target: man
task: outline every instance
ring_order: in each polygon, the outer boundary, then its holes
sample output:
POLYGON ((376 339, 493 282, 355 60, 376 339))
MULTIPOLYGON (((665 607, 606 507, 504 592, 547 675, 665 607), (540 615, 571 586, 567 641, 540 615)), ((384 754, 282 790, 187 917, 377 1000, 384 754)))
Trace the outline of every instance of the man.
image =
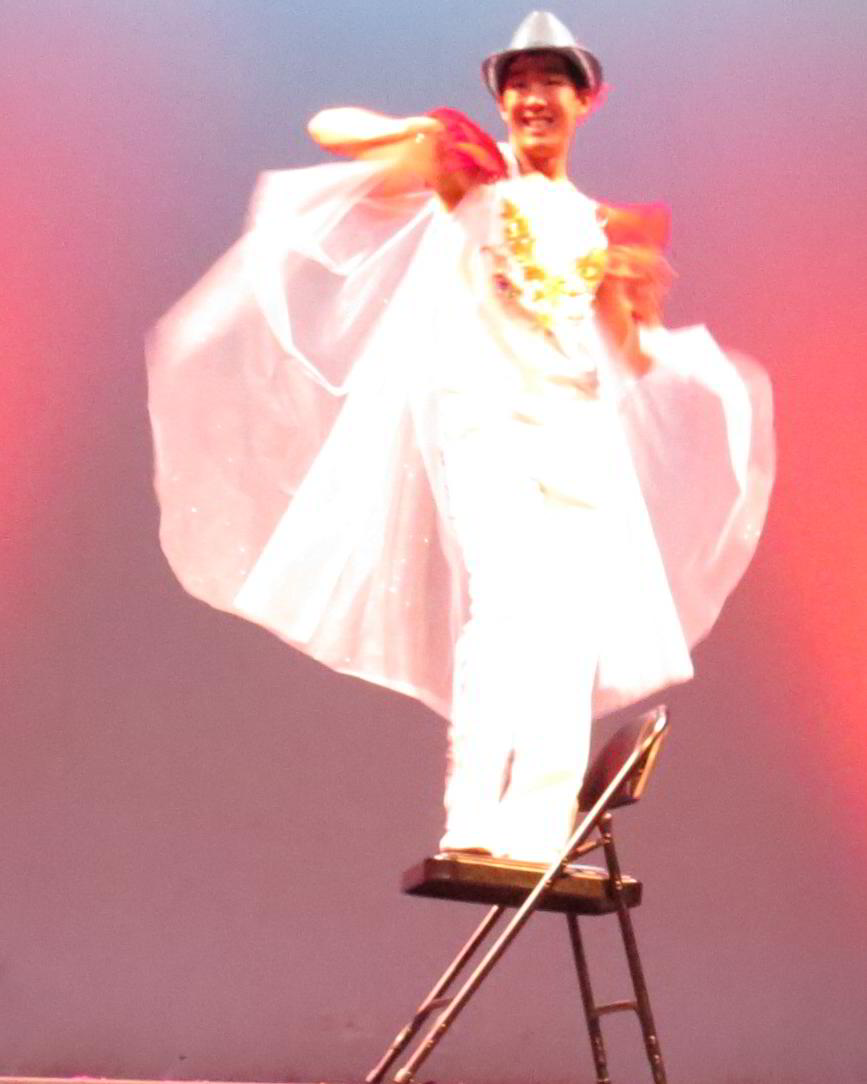
POLYGON ((418 697, 451 721, 444 846, 546 862, 567 836, 586 757, 592 717, 692 675, 688 646, 707 631, 751 554, 767 501, 772 463, 762 383, 758 403, 705 331, 668 332, 657 325, 665 221, 653 209, 616 212, 579 193, 565 174, 571 140, 602 90, 601 65, 551 14, 533 12, 506 49, 487 58, 482 71, 509 131, 509 146, 500 149, 461 114, 441 109, 426 117, 392 118, 357 109, 326 109, 308 127, 318 144, 359 161, 269 176, 262 182, 248 234, 158 328, 151 360, 151 410, 155 419, 163 546, 188 591, 264 625, 325 664, 418 697), (691 455, 700 434, 704 455, 691 455))
MULTIPOLYGON (((443 440, 445 508, 469 582, 469 615, 457 640, 452 712, 450 775, 446 793, 447 825, 443 848, 483 850, 542 860, 555 851, 566 835, 587 757, 593 688, 599 652, 597 626, 600 603, 593 591, 593 565, 598 567, 607 527, 597 501, 563 497, 549 481, 559 473, 550 464, 536 482, 545 490, 525 492, 526 458, 508 469, 513 444, 527 436, 519 431, 505 437, 494 424, 479 427, 471 447, 452 436, 443 440), (520 580, 525 590, 509 586, 520 580)), ((568 155, 576 129, 588 115, 601 88, 601 66, 551 15, 535 12, 520 26, 509 49, 486 60, 483 70, 506 125, 519 183, 509 195, 516 205, 534 204, 533 177, 558 186, 559 201, 550 185, 540 189, 544 204, 561 204, 544 232, 568 231, 571 217, 577 222, 587 201, 573 191, 567 176, 568 155)), ((476 186, 492 180, 471 163, 463 168, 449 152, 457 136, 440 117, 389 118, 354 109, 321 112, 310 122, 309 132, 320 145, 338 153, 390 162, 395 191, 401 177, 409 188, 422 180, 437 191, 447 208, 465 221, 462 205, 476 186)), ((638 319, 632 287, 663 263, 647 245, 621 247, 615 274, 604 274, 585 295, 595 308, 597 320, 621 358, 640 376, 651 365, 638 344, 638 319)), ((601 350, 594 329, 566 347, 564 337, 577 338, 554 306, 550 317, 559 325, 533 331, 548 335, 569 358, 561 379, 570 381, 577 356, 601 350)), ((575 404, 565 424, 589 429, 600 425, 594 385, 583 404, 575 404)), ((678 644, 671 651, 681 656, 667 677, 684 677, 689 669, 685 646, 678 644)), ((576 452, 559 436, 548 457, 576 452)), ((525 385, 538 384, 538 374, 527 367, 525 385)), ((509 352, 518 364, 533 350, 509 352)), ((568 253, 570 261, 582 254, 577 240, 568 253)), ((470 149, 473 132, 456 133, 470 149)), ((550 418, 543 428, 557 433, 550 418)), ((561 393, 559 405, 572 406, 561 393)), ((591 454, 606 455, 598 445, 591 454)), ((541 440, 530 454, 539 455, 541 440)))

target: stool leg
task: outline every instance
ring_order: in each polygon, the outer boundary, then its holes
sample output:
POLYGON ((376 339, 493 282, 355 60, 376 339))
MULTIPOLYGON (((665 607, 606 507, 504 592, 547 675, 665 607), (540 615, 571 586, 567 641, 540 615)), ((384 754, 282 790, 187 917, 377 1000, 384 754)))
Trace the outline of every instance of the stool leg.
POLYGON ((471 958, 504 913, 506 907, 496 906, 489 910, 482 922, 419 1006, 410 1022, 401 1030, 378 1063, 365 1077, 365 1084, 378 1084, 388 1069, 406 1048, 421 1027, 431 1011, 446 1004, 449 1000, 445 995, 446 990, 471 958))
POLYGON ((628 908, 623 900, 623 880, 613 838, 610 814, 606 814, 599 823, 606 860, 610 874, 621 932, 636 1000, 636 1005, 654 1084, 667 1084, 667 1079, 635 936, 628 908))
POLYGON ((593 995, 588 966, 584 952, 577 915, 571 913, 566 916, 573 953, 596 1072, 596 1084, 611 1084, 608 1069, 603 1034, 593 995))

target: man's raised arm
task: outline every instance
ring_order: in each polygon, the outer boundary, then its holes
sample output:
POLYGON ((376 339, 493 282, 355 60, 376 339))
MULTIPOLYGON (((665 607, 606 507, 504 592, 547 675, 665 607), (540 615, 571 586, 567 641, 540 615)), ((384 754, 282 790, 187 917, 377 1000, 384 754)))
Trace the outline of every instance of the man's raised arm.
POLYGON ((392 167, 383 190, 385 194, 396 194, 423 187, 436 191, 448 208, 452 209, 479 180, 475 164, 471 162, 468 167, 455 162, 448 149, 452 140, 444 122, 435 116, 424 115, 399 118, 356 107, 336 107, 320 111, 308 122, 308 131, 312 139, 323 148, 334 153, 364 160, 381 160, 392 167))

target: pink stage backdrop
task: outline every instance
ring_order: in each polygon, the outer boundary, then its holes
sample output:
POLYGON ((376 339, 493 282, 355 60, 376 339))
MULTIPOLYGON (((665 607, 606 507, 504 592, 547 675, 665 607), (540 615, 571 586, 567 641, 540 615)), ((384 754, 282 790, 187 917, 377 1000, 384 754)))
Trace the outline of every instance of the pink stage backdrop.
MULTIPOLYGON (((141 348, 147 327, 235 238, 258 170, 319 161, 303 123, 320 106, 353 102, 397 113, 455 104, 496 132, 498 116, 477 75, 480 57, 505 43, 526 9, 520 2, 304 0, 1 0, 0 235, 5 253, 0 338, 2 674, 0 678, 0 1074, 276 1080, 359 1078, 477 917, 471 909, 402 899, 397 876, 438 838, 444 728, 420 706, 322 670, 259 630, 194 603, 175 583, 158 550, 141 348)), ((608 200, 666 200, 674 214, 672 324, 705 320, 720 340, 764 359, 776 386, 781 475, 759 555, 710 640, 698 650, 696 682, 671 694, 674 729, 645 805, 623 817, 626 857, 648 884, 637 921, 671 1080, 705 1084, 861 1084, 867 1077, 865 940, 867 644, 867 404, 865 56, 867 8, 860 0, 730 1, 556 5, 556 10, 603 59, 612 94, 579 137, 572 169, 581 188, 608 200)), ((506 1083, 592 1079, 562 923, 540 919, 431 1063, 436 1079, 506 1083)), ((614 1078, 640 1079, 642 1054, 631 1020, 610 1025, 614 1078)), ((602 995, 616 994, 621 972, 611 937, 600 928, 592 946, 602 995)))

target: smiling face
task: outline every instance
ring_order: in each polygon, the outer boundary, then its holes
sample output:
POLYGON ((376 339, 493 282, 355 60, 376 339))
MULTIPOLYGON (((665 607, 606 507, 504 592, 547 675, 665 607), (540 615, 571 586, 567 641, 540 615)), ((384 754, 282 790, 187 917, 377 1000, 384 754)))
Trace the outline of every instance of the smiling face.
POLYGON ((580 88, 576 85, 574 72, 566 59, 558 53, 547 51, 522 53, 511 62, 504 76, 499 104, 501 114, 509 129, 510 142, 523 172, 539 171, 555 179, 565 176, 568 151, 575 128, 591 109, 592 96, 589 90, 580 88))

